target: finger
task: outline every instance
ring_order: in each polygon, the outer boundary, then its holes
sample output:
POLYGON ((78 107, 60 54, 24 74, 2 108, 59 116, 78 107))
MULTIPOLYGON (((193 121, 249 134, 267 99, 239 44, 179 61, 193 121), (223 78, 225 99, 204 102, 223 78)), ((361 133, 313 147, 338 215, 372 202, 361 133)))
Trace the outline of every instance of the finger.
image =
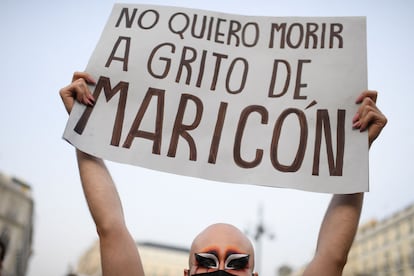
POLYGON ((85 72, 76 72, 73 74, 72 81, 73 82, 79 79, 83 79, 89 84, 96 84, 96 82, 92 76, 89 73, 85 72))
POLYGON ((373 142, 379 135, 387 123, 387 118, 381 113, 375 113, 375 118, 374 116, 371 120, 371 122, 368 126, 368 132, 369 146, 370 144, 370 147, 373 142))
POLYGON ((357 112, 356 112, 352 120, 352 122, 354 125, 359 121, 360 115, 359 111, 357 112))
POLYGON ((70 88, 70 85, 61 89, 59 94, 60 94, 62 100, 66 110, 68 113, 68 115, 71 111, 74 103, 74 99, 73 94, 70 88))
POLYGON ((368 105, 375 106, 376 101, 377 97, 377 91, 369 90, 365 90, 367 91, 362 92, 357 98, 355 102, 360 105, 352 120, 353 126, 353 127, 358 129, 360 124, 358 122, 361 116, 363 116, 363 112, 367 104, 368 105))
POLYGON ((354 119, 358 119, 353 122, 355 122, 366 116, 367 113, 372 111, 373 110, 378 110, 376 104, 371 97, 364 97, 358 109, 356 116, 354 116, 354 119))
POLYGON ((360 105, 356 114, 353 119, 353 127, 360 130, 362 132, 368 130, 369 147, 378 136, 387 123, 387 119, 378 108, 376 104, 378 94, 377 91, 368 90, 361 93, 356 100, 356 103, 360 105))
POLYGON ((378 108, 370 106, 366 108, 367 112, 363 114, 365 115, 357 122, 358 126, 355 128, 359 128, 360 132, 362 132, 368 129, 368 136, 369 144, 370 146, 373 142, 378 136, 387 123, 387 118, 382 114, 378 108))
POLYGON ((367 122, 366 120, 371 118, 367 118, 367 114, 371 112, 381 113, 377 107, 375 102, 377 97, 377 92, 375 91, 366 91, 360 94, 362 98, 358 98, 357 100, 360 104, 360 105, 357 111, 352 120, 354 130, 355 129, 361 129, 361 131, 365 130, 367 127, 367 122))
POLYGON ((84 104, 89 104, 93 101, 94 103, 94 98, 84 78, 79 78, 72 83, 72 90, 75 95, 77 101, 84 104))
POLYGON ((380 114, 375 110, 371 108, 367 108, 366 107, 364 116, 362 116, 360 120, 359 119, 360 126, 359 128, 361 132, 367 129, 371 124, 375 124, 375 122, 379 121, 380 117, 380 114))
POLYGON ((60 95, 67 111, 69 114, 71 111, 75 100, 83 104, 93 106, 94 104, 94 99, 84 78, 79 78, 73 82, 60 90, 60 95))
POLYGON ((365 98, 370 98, 375 104, 377 99, 378 93, 379 92, 372 90, 367 90, 365 91, 364 91, 357 97, 356 102, 357 104, 362 103, 365 98))
POLYGON ((94 105, 94 101, 90 98, 90 95, 84 95, 82 100, 82 104, 83 103, 89 106, 93 106, 94 105))

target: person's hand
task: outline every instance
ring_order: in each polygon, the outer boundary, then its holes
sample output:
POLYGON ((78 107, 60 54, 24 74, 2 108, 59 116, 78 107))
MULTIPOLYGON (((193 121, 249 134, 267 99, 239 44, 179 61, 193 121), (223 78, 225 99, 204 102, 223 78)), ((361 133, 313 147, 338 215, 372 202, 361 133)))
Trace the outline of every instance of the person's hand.
POLYGON ((376 102, 378 94, 376 91, 372 91, 368 90, 361 93, 356 100, 356 103, 361 105, 358 110, 353 119, 353 128, 362 131, 368 130, 369 147, 373 142, 378 136, 384 127, 387 123, 387 119, 378 108, 376 105, 376 102))
POLYGON ((85 72, 74 72, 71 84, 63 88, 59 91, 61 98, 69 115, 76 100, 81 103, 86 105, 93 106, 95 102, 95 100, 87 84, 95 84, 95 81, 92 76, 85 72))

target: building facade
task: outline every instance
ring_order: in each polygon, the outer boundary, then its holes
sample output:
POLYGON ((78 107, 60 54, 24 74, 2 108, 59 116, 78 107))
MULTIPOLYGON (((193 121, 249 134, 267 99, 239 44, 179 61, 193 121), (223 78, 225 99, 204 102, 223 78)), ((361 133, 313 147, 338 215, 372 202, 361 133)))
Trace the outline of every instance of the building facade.
POLYGON ((16 178, 0 173, 0 240, 6 247, 6 252, 2 268, 2 276, 24 276, 27 270, 29 261, 32 251, 33 221, 33 217, 34 203, 32 197, 30 185, 16 178))
MULTIPOLYGON (((144 268, 145 274, 149 276, 182 276, 184 269, 188 267, 188 261, 189 249, 155 243, 142 242, 138 244, 140 254, 144 268)), ((97 241, 83 254, 79 260, 76 270, 68 275, 79 276, 102 276, 99 248, 99 242, 97 241)))
POLYGON ((381 221, 373 220, 365 224, 360 227, 350 252, 347 264, 343 276, 410 276, 414 275, 414 204, 381 221))
MULTIPOLYGON (((343 276, 414 276, 414 203, 406 208, 395 213, 393 215, 382 220, 371 220, 359 227, 355 239, 348 256, 348 260, 343 272, 343 276)), ((305 265, 290 275, 295 276, 303 275, 305 265)))

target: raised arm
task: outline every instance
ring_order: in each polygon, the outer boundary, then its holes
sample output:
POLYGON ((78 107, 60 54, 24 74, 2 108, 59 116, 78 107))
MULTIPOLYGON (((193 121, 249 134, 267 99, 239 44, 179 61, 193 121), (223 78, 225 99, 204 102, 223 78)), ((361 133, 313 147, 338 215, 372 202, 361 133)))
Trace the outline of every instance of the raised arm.
MULTIPOLYGON (((319 234, 316 252, 314 258, 306 269, 304 275, 311 276, 327 275, 332 276, 341 275, 347 260, 348 254, 356 234, 362 208, 364 193, 333 195, 332 199, 329 205, 322 223, 319 234)), ((375 139, 376 139, 387 122, 386 118, 376 106, 377 92, 373 91, 365 91, 357 98, 356 103, 360 105, 357 113, 353 119, 353 127, 357 130, 363 131, 368 130, 369 147, 375 139)))
MULTIPOLYGON (((91 214, 96 226, 99 238, 102 268, 103 276, 143 276, 144 274, 140 258, 136 244, 129 232, 126 226, 121 202, 115 185, 110 174, 103 161, 100 159, 80 151, 76 150, 80 176, 85 197, 91 214)), ((60 90, 60 94, 66 109, 70 114, 75 100, 87 105, 93 105, 94 101, 87 84, 95 84, 91 76, 83 72, 76 72, 73 77, 72 83, 60 90)))

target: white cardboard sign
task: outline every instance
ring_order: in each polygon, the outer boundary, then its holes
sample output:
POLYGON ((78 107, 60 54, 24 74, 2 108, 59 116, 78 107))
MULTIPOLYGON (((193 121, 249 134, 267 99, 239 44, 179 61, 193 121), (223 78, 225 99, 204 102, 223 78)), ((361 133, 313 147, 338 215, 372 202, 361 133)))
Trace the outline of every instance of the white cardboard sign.
POLYGON ((97 84, 90 87, 97 100, 93 108, 77 104, 72 111, 63 137, 81 150, 106 159, 177 174, 225 182, 292 188, 318 192, 339 193, 368 191, 368 155, 367 136, 352 129, 352 119, 357 109, 355 99, 367 86, 366 41, 365 17, 281 17, 247 16, 184 8, 148 5, 116 4, 85 70, 96 78, 97 84))

